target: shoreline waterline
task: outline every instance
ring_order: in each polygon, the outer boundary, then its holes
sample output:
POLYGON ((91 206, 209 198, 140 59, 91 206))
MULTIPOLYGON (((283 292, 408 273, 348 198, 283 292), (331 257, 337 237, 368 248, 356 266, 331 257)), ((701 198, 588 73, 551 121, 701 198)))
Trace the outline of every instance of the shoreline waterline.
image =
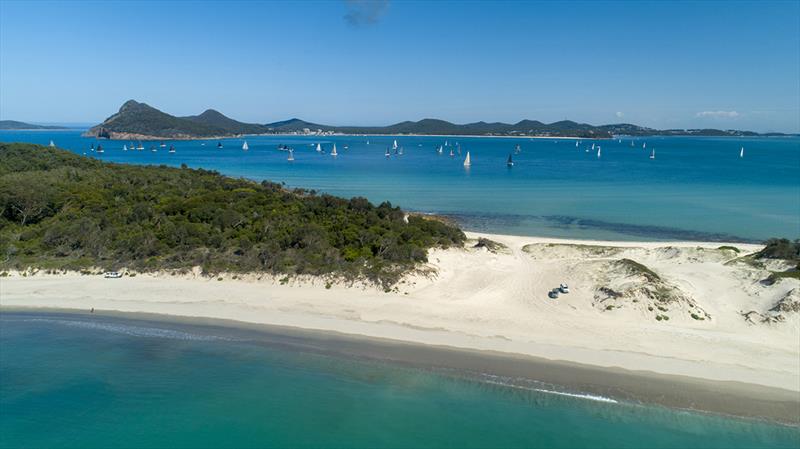
POLYGON ((383 363, 436 372, 463 379, 600 402, 663 406, 668 408, 740 418, 761 420, 795 427, 800 426, 800 398, 797 392, 764 386, 732 381, 722 382, 677 375, 666 375, 644 370, 637 371, 614 367, 602 367, 526 355, 396 340, 386 338, 269 324, 254 323, 225 319, 96 309, 94 313, 73 309, 1 306, 0 316, 13 319, 72 319, 89 323, 99 321, 146 326, 198 332, 203 335, 212 334, 217 337, 238 339, 331 356, 383 363))

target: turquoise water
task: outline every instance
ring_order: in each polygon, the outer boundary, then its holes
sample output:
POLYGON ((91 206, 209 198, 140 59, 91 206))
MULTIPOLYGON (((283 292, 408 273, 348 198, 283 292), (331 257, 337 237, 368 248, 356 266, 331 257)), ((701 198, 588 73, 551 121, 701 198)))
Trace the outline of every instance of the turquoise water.
POLYGON ((196 166, 220 171, 224 174, 283 182, 290 186, 315 189, 343 196, 365 196, 375 202, 387 200, 412 210, 453 215, 466 229, 526 235, 637 240, 663 239, 733 240, 758 241, 775 236, 795 238, 800 236, 800 137, 771 138, 711 138, 663 137, 598 141, 583 140, 577 149, 573 140, 408 136, 396 137, 405 150, 403 156, 384 157, 385 148, 395 137, 334 137, 270 136, 247 137, 250 151, 241 151, 242 139, 223 139, 224 149, 216 149, 216 141, 191 141, 165 142, 176 146, 178 153, 122 151, 123 142, 81 138, 79 131, 4 132, 0 132, 0 141, 21 141, 45 144, 52 138, 58 146, 115 162, 196 166), (435 148, 446 141, 461 144, 463 154, 453 158, 435 153, 435 148), (312 146, 319 141, 327 150, 336 141, 339 157, 317 154, 312 146), (294 146, 296 161, 288 164, 285 153, 276 149, 280 143, 294 146), (512 168, 506 168, 506 159, 517 143, 523 147, 512 168), (87 151, 91 143, 102 144, 107 151, 101 156, 87 151), (602 158, 584 150, 593 143, 602 146, 602 158), (467 149, 471 153, 472 167, 467 171, 462 164, 467 149), (649 159, 650 148, 656 150, 656 160, 649 159), (739 149, 744 145, 746 157, 739 158, 739 149))
POLYGON ((469 447, 717 447, 724 448, 793 447, 800 445, 800 429, 633 404, 602 402, 504 386, 430 370, 397 366, 382 362, 327 355, 322 342, 269 338, 215 327, 182 325, 86 315, 3 313, 0 322, 0 448, 39 447, 469 447))

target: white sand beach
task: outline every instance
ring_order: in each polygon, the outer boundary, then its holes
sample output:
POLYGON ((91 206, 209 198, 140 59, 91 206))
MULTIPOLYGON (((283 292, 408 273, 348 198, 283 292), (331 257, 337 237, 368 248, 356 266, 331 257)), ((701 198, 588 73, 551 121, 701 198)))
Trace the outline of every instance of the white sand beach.
POLYGON ((410 275, 389 294, 376 288, 335 283, 328 288, 324 279, 293 279, 282 283, 280 278, 263 275, 207 277, 198 274, 142 274, 109 280, 100 275, 11 273, 0 280, 0 308, 43 308, 154 313, 177 316, 215 318, 327 331, 435 345, 512 353, 605 367, 613 367, 721 381, 736 381, 800 392, 800 281, 788 278, 769 286, 761 282, 770 273, 764 268, 732 260, 761 246, 735 244, 742 252, 720 249, 721 243, 669 243, 597 242, 468 233, 470 239, 485 237, 507 246, 494 252, 470 242, 465 249, 434 250, 429 254, 429 273, 410 275), (565 281, 571 292, 552 300, 546 293, 565 281))

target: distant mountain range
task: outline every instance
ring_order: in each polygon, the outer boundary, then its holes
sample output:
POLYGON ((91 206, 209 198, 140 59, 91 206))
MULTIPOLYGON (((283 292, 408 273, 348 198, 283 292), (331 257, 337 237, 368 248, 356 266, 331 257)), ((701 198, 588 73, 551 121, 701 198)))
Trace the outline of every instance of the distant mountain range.
POLYGON ((50 130, 67 129, 69 128, 58 126, 52 126, 38 125, 21 122, 17 121, 9 120, 0 120, 0 130, 50 130))
POLYGON ((89 129, 85 135, 103 138, 145 140, 166 139, 220 138, 251 134, 391 134, 506 136, 538 136, 594 138, 609 138, 615 135, 649 136, 656 135, 687 136, 738 136, 785 135, 780 133, 761 134, 748 131, 709 129, 685 129, 660 130, 629 124, 613 124, 598 126, 566 120, 548 124, 532 120, 523 120, 515 124, 478 122, 466 124, 454 124, 443 120, 433 119, 401 122, 393 125, 374 127, 352 126, 330 126, 313 123, 294 118, 289 120, 264 124, 253 124, 236 121, 213 109, 209 109, 199 115, 182 117, 172 116, 146 104, 130 100, 123 104, 119 111, 100 124, 89 129))

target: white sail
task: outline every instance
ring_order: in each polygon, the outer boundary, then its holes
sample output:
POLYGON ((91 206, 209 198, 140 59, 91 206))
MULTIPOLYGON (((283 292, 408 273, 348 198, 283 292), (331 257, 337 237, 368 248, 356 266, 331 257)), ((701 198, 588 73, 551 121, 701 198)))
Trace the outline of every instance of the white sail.
POLYGON ((576 148, 579 147, 580 141, 576 141, 575 146, 576 148))
POLYGON ((595 149, 595 145, 593 142, 591 149, 594 150, 595 149))
POLYGON ((290 148, 287 160, 290 161, 294 161, 293 150, 291 149, 290 148))
POLYGON ((123 146, 123 151, 128 151, 128 148, 126 144, 123 146))
POLYGON ((316 151, 318 152, 322 152, 322 149, 321 144, 318 143, 316 147, 316 151))
POLYGON ((646 147, 646 143, 647 142, 643 143, 642 148, 645 149, 646 147))
POLYGON ((248 141, 244 141, 243 146, 242 144, 242 149, 246 151, 249 150, 249 146, 247 142, 248 141))
POLYGON ((368 146, 370 144, 369 140, 367 140, 366 143, 368 146))
POLYGON ((443 146, 440 145, 437 150, 438 155, 443 153, 443 146))
POLYGON ((467 167, 471 166, 471 162, 470 155, 469 151, 468 151, 465 159, 463 164, 466 168, 467 167))
POLYGON ((454 151, 452 148, 452 146, 449 153, 450 158, 451 157, 454 157, 455 156, 454 151))
POLYGON ((332 156, 336 156, 338 155, 336 145, 334 142, 330 155, 332 156))
POLYGON ((744 148, 742 147, 741 146, 740 153, 739 157, 742 158, 743 158, 744 154, 744 148))
POLYGON ((393 150, 397 150, 398 148, 398 144, 396 138, 393 142, 392 148, 393 150))
POLYGON ((655 151, 654 148, 651 152, 650 159, 655 159, 655 151))
POLYGON ((51 147, 55 147, 54 141, 52 140, 50 140, 49 145, 51 147))
POLYGON ((600 158, 601 156, 601 148, 599 145, 597 148, 597 157, 600 158))

